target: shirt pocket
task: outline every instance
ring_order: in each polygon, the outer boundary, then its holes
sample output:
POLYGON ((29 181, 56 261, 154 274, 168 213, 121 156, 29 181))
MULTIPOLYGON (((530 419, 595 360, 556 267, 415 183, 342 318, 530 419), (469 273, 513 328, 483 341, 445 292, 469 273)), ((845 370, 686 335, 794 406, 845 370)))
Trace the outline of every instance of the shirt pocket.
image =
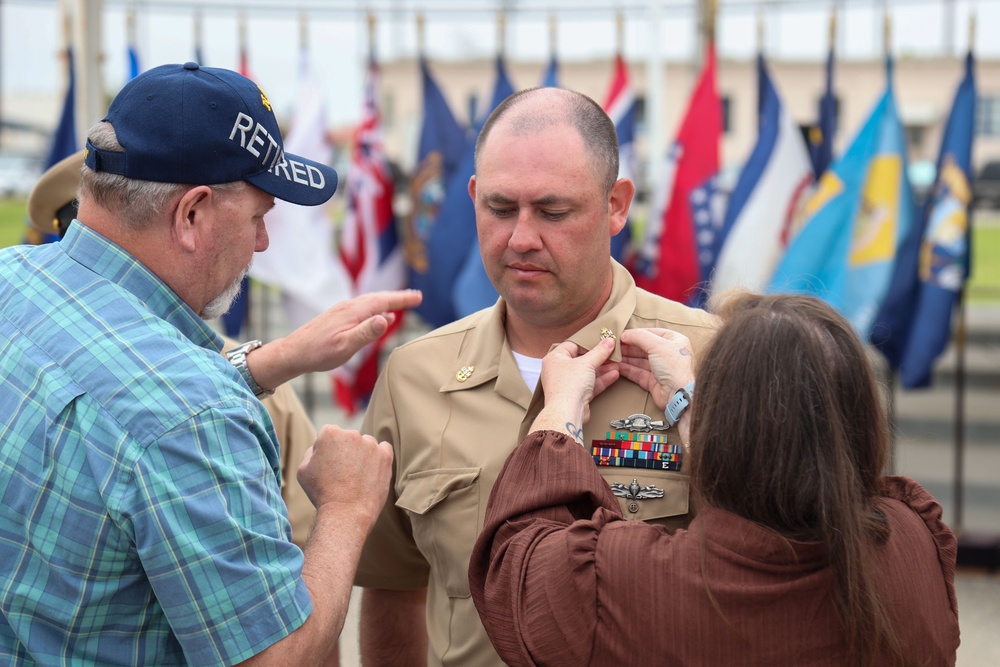
POLYGON ((679 473, 646 471, 624 468, 610 468, 600 470, 602 476, 611 487, 617 498, 623 515, 626 520, 640 520, 665 526, 672 531, 682 527, 686 527, 688 522, 690 484, 688 476, 679 473))
POLYGON ((395 504, 409 514, 415 542, 428 561, 449 597, 466 598, 470 596, 468 569, 472 549, 479 532, 479 479, 482 468, 444 468, 409 473, 406 477, 401 491, 395 504))

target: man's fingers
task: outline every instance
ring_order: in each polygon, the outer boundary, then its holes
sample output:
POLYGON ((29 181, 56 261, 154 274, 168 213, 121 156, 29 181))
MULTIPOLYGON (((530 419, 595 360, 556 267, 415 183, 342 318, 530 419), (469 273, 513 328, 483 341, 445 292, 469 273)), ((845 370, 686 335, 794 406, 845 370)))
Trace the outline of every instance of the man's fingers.
POLYGON ((418 290, 408 289, 402 290, 374 292, 358 297, 368 307, 371 314, 412 308, 422 303, 422 292, 418 290))

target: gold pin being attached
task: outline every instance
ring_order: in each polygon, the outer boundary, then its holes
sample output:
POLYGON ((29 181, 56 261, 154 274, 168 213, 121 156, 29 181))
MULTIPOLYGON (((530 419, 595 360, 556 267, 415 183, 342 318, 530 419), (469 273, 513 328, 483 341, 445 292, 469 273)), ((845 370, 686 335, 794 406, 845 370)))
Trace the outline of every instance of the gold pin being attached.
POLYGON ((463 366, 456 374, 456 379, 460 382, 464 382, 470 378, 475 370, 475 366, 463 366))
POLYGON ((600 330, 600 336, 602 340, 610 338, 612 339, 616 339, 615 333, 611 330, 605 327, 600 330))

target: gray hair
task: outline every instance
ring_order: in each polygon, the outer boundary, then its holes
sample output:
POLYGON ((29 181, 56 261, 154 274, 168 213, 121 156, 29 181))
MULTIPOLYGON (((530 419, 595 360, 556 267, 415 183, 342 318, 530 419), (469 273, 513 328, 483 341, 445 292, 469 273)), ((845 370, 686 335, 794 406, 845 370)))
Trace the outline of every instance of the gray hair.
MULTIPOLYGON (((90 198, 102 207, 115 213, 130 230, 138 231, 169 206, 172 199, 189 189, 191 185, 150 181, 130 178, 109 172, 96 172, 84 164, 81 175, 79 198, 90 198)), ((124 152, 124 148, 119 142, 115 131, 111 124, 105 121, 98 121, 88 131, 88 140, 97 148, 117 152, 124 152)), ((244 181, 212 185, 212 189, 221 192, 238 192, 247 186, 244 181)))
POLYGON ((475 150, 475 164, 478 169, 480 154, 489 134, 502 118, 506 124, 506 129, 517 134, 533 134, 555 126, 568 124, 578 131, 588 152, 594 161, 593 168, 605 187, 605 194, 609 193, 619 175, 619 143, 614 123, 599 104, 584 94, 564 89, 544 88, 530 88, 515 93, 502 101, 486 120, 477 140, 475 150), (548 105, 541 111, 536 104, 524 109, 517 108, 527 103, 541 91, 546 95, 556 95, 562 99, 557 103, 548 105))

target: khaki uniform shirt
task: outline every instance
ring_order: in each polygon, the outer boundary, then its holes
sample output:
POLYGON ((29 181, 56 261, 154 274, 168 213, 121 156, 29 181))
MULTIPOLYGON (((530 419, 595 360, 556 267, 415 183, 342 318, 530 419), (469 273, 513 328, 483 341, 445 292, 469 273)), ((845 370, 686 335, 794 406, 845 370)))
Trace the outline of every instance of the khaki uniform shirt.
MULTIPOLYGON (((394 351, 378 381, 361 430, 394 445, 394 474, 387 504, 364 548, 355 583, 360 586, 396 590, 427 588, 428 664, 433 665, 501 665, 480 620, 470 594, 468 570, 472 548, 483 524, 489 494, 506 458, 527 433, 543 402, 541 384, 534 396, 523 382, 504 332, 505 304, 501 298, 496 305, 409 342, 394 351)), ((688 336, 697 355, 718 326, 715 317, 637 289, 629 273, 614 263, 612 293, 597 319, 570 338, 589 350, 601 340, 603 330, 616 334, 627 328, 660 327, 674 329, 688 336)), ((602 476, 610 483, 652 485, 664 491, 663 497, 638 500, 620 499, 625 518, 654 521, 678 528, 688 522, 688 478, 682 467, 681 472, 631 468, 601 467, 602 476)), ((607 438, 611 421, 640 413, 662 420, 662 414, 646 391, 622 378, 594 400, 584 434, 584 443, 607 438)), ((670 443, 678 444, 676 430, 667 431, 670 443)), ((611 357, 620 360, 619 349, 611 357)))
MULTIPOLYGON (((290 385, 284 384, 276 389, 273 395, 262 401, 272 420, 278 440, 281 463, 281 494, 286 504, 294 542, 300 548, 304 547, 312 527, 315 515, 315 509, 297 480, 296 473, 305 453, 315 440, 316 432, 302 404, 290 385)), ((239 345, 237 341, 224 337, 224 352, 239 345)))

